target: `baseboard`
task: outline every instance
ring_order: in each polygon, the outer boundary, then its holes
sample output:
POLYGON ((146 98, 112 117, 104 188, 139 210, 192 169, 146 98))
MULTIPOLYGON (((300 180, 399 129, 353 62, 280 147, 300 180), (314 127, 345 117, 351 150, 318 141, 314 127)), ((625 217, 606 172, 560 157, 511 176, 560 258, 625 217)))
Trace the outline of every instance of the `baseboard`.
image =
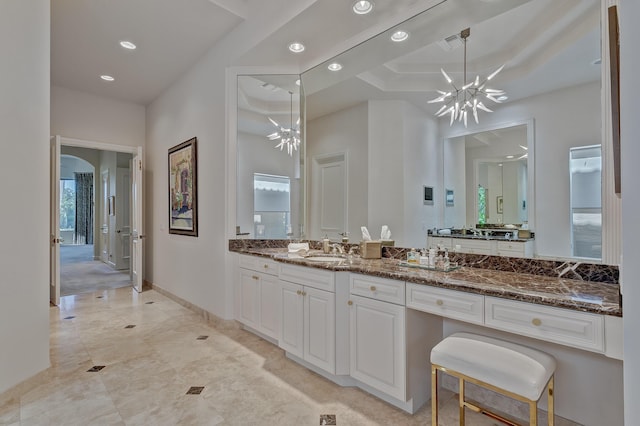
POLYGON ((8 389, 4 392, 0 394, 0 408, 6 404, 15 399, 19 400, 23 395, 32 390, 38 385, 43 383, 44 379, 49 375, 50 367, 21 382, 8 389))
POLYGON ((201 316, 204 320, 212 324, 217 328, 232 329, 240 329, 242 325, 235 320, 226 320, 200 307, 189 302, 170 292, 156 285, 149 281, 144 280, 143 285, 143 291, 151 289, 159 293, 201 316))

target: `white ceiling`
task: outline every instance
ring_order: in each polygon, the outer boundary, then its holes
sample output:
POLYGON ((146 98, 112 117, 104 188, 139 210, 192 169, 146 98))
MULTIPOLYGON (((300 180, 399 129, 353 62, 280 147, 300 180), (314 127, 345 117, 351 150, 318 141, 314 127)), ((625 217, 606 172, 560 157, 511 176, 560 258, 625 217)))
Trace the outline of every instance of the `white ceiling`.
MULTIPOLYGON (((145 105, 155 98, 229 32, 237 28, 252 12, 250 7, 260 0, 52 0, 51 84, 145 105), (117 43, 125 38, 139 45, 135 51, 126 51, 117 43), (110 83, 100 80, 100 74, 112 74, 116 80, 110 83)), ((424 27, 435 39, 461 31, 461 25, 490 9, 500 8, 503 3, 526 3, 514 11, 474 24, 468 46, 469 74, 476 72, 486 75, 502 63, 508 63, 496 82, 497 87, 507 91, 511 99, 599 78, 599 67, 584 66, 585 57, 590 62, 599 57, 599 0, 448 0, 443 4, 434 7, 433 12, 450 8, 461 11, 460 16, 452 21, 441 19, 424 27)), ((351 0, 307 0, 307 7, 239 58, 236 65, 266 65, 283 64, 304 71, 353 45, 387 29, 383 22, 400 22, 422 10, 438 4, 443 0, 376 0, 373 14, 358 16, 350 12, 351 0), (302 54, 294 55, 286 49, 293 40, 303 42, 307 48, 302 54)), ((308 96, 307 114, 309 119, 371 98, 386 99, 403 97, 426 109, 425 99, 432 97, 430 91, 443 88, 442 67, 455 79, 460 77, 462 50, 443 51, 421 35, 410 39, 414 46, 399 53, 390 51, 393 46, 370 48, 364 56, 356 52, 365 44, 350 50, 351 60, 368 64, 345 78, 337 78, 334 85, 308 96)), ((315 90, 305 86, 308 95, 315 90)))
POLYGON ((187 70, 213 45, 244 20, 247 4, 245 0, 51 0, 51 84, 145 105, 154 99, 171 83, 187 70), (126 50, 119 45, 120 40, 128 40, 138 45, 135 51, 126 50), (115 81, 107 82, 100 79, 101 74, 113 75, 115 81))

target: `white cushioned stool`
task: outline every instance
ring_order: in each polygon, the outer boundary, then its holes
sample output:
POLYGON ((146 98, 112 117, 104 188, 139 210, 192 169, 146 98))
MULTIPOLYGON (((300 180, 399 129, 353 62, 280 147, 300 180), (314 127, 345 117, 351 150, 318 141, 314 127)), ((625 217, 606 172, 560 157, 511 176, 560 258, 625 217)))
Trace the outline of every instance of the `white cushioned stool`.
POLYGON ((537 425, 537 403, 546 387, 548 398, 548 426, 554 426, 554 405, 553 388, 556 363, 553 357, 540 351, 498 339, 467 333, 455 333, 445 338, 432 349, 430 358, 432 377, 432 425, 437 426, 438 416, 437 390, 438 386, 437 371, 440 370, 459 379, 459 406, 460 426, 465 424, 465 407, 512 424, 510 421, 486 409, 465 401, 464 390, 464 383, 469 382, 529 404, 530 416, 530 425, 537 425))

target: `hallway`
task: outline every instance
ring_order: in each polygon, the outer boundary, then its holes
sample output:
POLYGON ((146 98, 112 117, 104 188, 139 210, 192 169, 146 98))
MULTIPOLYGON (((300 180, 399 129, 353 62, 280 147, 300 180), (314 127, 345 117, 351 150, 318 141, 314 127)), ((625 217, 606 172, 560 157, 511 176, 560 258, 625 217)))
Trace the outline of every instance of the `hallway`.
MULTIPOLYGON (((235 326, 235 321, 225 326, 213 326, 191 311, 153 290, 138 294, 128 287, 112 290, 62 297, 60 307, 50 307, 52 367, 42 374, 42 379, 25 394, 0 407, 0 425, 213 425, 217 424, 240 425, 266 424, 277 425, 318 425, 322 414, 335 414, 339 425, 429 425, 431 412, 427 403, 416 415, 411 416, 358 389, 337 386, 286 358, 281 349, 235 326), (200 395, 186 395, 191 386, 204 387, 200 395)), ((457 402, 455 398, 443 398, 442 425, 456 425, 457 402)), ((468 412, 468 425, 495 425, 491 419, 468 412)))
POLYGON ((89 244, 84 245, 60 245, 60 295, 64 296, 124 287, 129 287, 131 283, 128 271, 121 271, 115 270, 108 265, 98 260, 94 260, 94 246, 89 244))

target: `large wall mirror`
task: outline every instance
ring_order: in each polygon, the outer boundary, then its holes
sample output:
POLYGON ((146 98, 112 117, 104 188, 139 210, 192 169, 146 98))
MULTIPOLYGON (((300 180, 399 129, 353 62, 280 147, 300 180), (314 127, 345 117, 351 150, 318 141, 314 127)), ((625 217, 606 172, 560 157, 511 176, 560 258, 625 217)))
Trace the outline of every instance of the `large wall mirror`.
POLYGON ((300 238, 303 226, 303 211, 304 163, 304 144, 296 145, 302 138, 302 129, 300 83, 298 75, 239 75, 237 81, 237 97, 238 101, 237 120, 237 156, 236 233, 238 237, 270 239, 300 238))
MULTIPOLYGON (((302 160, 308 180, 303 186, 304 236, 315 240, 326 234, 337 240, 339 232, 348 232, 352 241, 360 240, 360 227, 366 225, 375 239, 382 225, 389 225, 397 247, 425 247, 427 229, 447 227, 473 227, 478 223, 477 188, 485 185, 489 199, 483 220, 495 223, 527 223, 535 233, 536 256, 572 258, 574 245, 570 150, 601 144, 601 85, 600 0, 506 0, 500 1, 448 0, 303 73, 306 146, 302 160), (462 87, 466 62, 467 82, 487 77, 504 64, 504 68, 486 87, 504 91, 505 100, 485 103, 493 112, 478 110, 478 124, 469 112, 466 127, 460 119, 451 124, 450 115, 435 117, 442 104, 427 102, 452 89, 444 74, 462 87), (423 202, 424 186, 433 188, 433 204, 423 202), (341 71, 329 71, 328 64, 341 63, 341 71), (471 29, 466 40, 466 60, 462 30, 471 29), (501 175, 501 187, 493 186, 501 175)), ((597 224, 598 216, 591 216, 592 224, 597 224)))

